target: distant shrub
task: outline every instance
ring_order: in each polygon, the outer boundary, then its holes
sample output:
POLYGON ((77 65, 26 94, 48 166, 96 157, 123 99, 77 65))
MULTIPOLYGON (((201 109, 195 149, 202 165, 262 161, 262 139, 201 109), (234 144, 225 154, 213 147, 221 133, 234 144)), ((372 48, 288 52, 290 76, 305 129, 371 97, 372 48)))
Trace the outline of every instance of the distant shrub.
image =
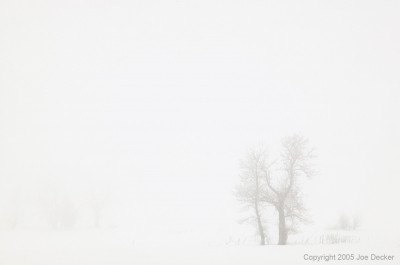
POLYGON ((321 235, 319 240, 319 244, 349 244, 358 243, 360 242, 360 238, 358 236, 350 235, 345 235, 337 233, 328 233, 330 234, 322 235, 321 235))

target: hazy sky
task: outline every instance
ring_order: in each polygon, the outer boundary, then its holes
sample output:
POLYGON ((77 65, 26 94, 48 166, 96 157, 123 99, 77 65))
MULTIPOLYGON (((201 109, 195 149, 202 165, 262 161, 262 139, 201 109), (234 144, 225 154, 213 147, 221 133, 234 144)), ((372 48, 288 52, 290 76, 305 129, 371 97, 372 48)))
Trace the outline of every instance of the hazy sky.
POLYGON ((310 182, 309 205, 317 225, 324 226, 340 212, 360 212, 374 225, 399 221, 400 217, 395 202, 399 200, 400 127, 398 122, 400 87, 400 10, 398 1, 146 1, 40 1, 0 0, 0 190, 20 190, 38 194, 43 188, 58 185, 63 189, 80 194, 92 190, 108 190, 114 199, 116 216, 112 222, 142 231, 181 232, 217 231, 224 234, 233 233, 240 215, 232 192, 239 179, 239 161, 249 147, 262 143, 271 146, 272 156, 278 150, 281 137, 296 133, 305 135, 317 149, 319 174, 310 182))

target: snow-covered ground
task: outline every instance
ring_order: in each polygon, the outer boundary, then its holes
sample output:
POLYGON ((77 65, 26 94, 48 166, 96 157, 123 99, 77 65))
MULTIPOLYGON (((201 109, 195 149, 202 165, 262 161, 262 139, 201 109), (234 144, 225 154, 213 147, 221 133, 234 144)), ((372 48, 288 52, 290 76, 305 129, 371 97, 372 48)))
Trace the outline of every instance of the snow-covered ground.
POLYGON ((32 231, 0 231, 0 265, 28 265, 32 264, 43 265, 100 265, 107 264, 114 265, 137 264, 169 264, 173 265, 206 264, 292 264, 326 263, 325 259, 319 262, 307 260, 304 258, 327 255, 335 255, 336 261, 330 259, 329 264, 365 264, 365 261, 338 261, 339 254, 354 254, 356 259, 359 254, 371 257, 371 254, 388 255, 393 255, 395 260, 372 261, 368 264, 399 264, 400 252, 400 241, 362 242, 347 244, 300 244, 283 246, 271 245, 266 246, 225 244, 208 244, 199 245, 182 242, 172 241, 168 243, 166 239, 162 244, 147 242, 135 243, 128 234, 111 230, 58 231, 30 230, 32 231))

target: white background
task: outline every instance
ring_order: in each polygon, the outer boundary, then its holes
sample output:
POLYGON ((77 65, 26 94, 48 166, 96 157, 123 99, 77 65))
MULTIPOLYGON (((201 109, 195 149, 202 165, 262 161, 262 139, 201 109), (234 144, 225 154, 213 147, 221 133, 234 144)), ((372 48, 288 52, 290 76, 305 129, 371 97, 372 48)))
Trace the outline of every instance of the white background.
MULTIPOLYGON (((399 165, 400 149, 399 104, 400 66, 399 1, 86 1, 42 1, 0 0, 0 195, 2 208, 7 208, 17 193, 18 200, 31 202, 50 191, 69 193, 78 203, 83 214, 87 211, 82 198, 92 191, 110 194, 110 200, 103 228, 118 227, 138 241, 181 243, 179 235, 185 235, 188 241, 209 244, 252 232, 251 227, 237 223, 242 214, 232 192, 239 179, 239 162, 248 148, 263 143, 270 147, 272 156, 278 156, 280 138, 296 133, 304 134, 317 149, 316 165, 319 172, 307 185, 307 199, 313 223, 309 229, 321 229, 333 224, 341 213, 361 214, 365 228, 384 237, 399 237, 399 165)), ((41 222, 33 202, 25 206, 23 230, 41 222)))

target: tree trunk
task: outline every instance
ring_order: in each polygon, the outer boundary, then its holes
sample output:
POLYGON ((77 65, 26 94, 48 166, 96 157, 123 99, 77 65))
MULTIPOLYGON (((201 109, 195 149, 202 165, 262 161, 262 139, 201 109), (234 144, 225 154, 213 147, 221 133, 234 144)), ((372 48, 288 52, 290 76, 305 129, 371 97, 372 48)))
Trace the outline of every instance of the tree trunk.
POLYGON ((259 211, 257 203, 255 206, 255 209, 257 221, 258 230, 260 238, 260 245, 265 245, 265 237, 264 230, 262 224, 261 217, 259 211))
POLYGON ((100 214, 96 211, 94 214, 94 226, 95 228, 99 228, 100 220, 100 214))
POLYGON ((283 204, 282 206, 281 204, 278 209, 279 219, 279 240, 278 244, 281 245, 286 245, 287 241, 287 230, 285 217, 283 204))
POLYGON ((99 228, 99 218, 97 217, 95 217, 94 227, 97 228, 99 228))

